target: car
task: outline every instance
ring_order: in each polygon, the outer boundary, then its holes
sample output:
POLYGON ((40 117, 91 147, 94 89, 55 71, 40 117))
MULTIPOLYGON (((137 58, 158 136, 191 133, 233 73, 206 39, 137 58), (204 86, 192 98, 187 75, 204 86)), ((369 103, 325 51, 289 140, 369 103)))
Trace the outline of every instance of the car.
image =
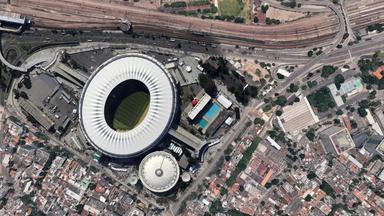
POLYGON ((178 60, 178 58, 176 57, 172 58, 167 59, 168 62, 174 62, 178 60))
POLYGON ((194 174, 198 171, 199 167, 200 166, 196 164, 192 164, 189 168, 189 173, 190 171, 193 175, 194 174))
POLYGON ((197 69, 201 71, 202 73, 204 70, 204 69, 201 65, 197 65, 197 69))

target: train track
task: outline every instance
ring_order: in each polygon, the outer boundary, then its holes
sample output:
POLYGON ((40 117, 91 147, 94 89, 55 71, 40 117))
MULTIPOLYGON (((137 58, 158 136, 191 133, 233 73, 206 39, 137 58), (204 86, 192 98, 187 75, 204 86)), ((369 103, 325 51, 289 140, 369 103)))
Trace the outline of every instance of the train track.
MULTIPOLYGON (((323 42, 332 38, 336 35, 339 30, 339 21, 337 16, 331 12, 309 17, 289 23, 273 26, 248 25, 232 23, 214 20, 204 20, 197 18, 173 15, 145 9, 121 5, 114 1, 107 3, 98 1, 84 0, 63 0, 59 1, 43 0, 12 0, 11 3, 5 6, 4 10, 20 13, 33 17, 33 20, 37 27, 56 28, 116 28, 121 18, 127 18, 132 22, 134 31, 161 34, 173 37, 178 37, 205 42, 212 42, 270 48, 296 48, 309 46, 323 42), (193 35, 197 32, 204 32, 204 37, 193 35)), ((370 18, 358 19, 363 15, 359 12, 359 8, 354 5, 348 6, 347 10, 351 13, 350 19, 354 29, 363 27, 378 21, 375 17, 384 20, 376 2, 380 2, 379 6, 384 6, 384 1, 375 0, 376 4, 369 4, 365 6, 367 11, 373 14, 370 18)))

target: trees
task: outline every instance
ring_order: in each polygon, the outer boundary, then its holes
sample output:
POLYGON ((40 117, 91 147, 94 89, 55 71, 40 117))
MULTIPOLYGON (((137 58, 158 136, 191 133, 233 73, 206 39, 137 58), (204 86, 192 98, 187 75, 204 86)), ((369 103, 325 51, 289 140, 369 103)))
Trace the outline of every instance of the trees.
POLYGON ((307 202, 310 202, 312 200, 312 196, 309 194, 303 199, 307 202))
POLYGON ((315 134, 315 130, 312 128, 310 128, 306 133, 307 138, 311 141, 314 141, 316 136, 315 134))
POLYGON ((212 95, 210 96, 215 96, 217 91, 217 88, 213 80, 206 74, 199 74, 198 79, 200 84, 207 94, 212 95))
POLYGON ((308 51, 307 55, 308 57, 312 57, 313 55, 313 51, 311 50, 309 51, 308 51))
POLYGON ((235 109, 236 118, 237 120, 240 119, 240 109, 238 107, 235 107, 234 111, 235 109))
POLYGON ((345 79, 343 75, 341 74, 337 74, 334 79, 334 82, 338 90, 339 88, 340 90, 341 84, 342 83, 344 83, 345 79))
POLYGON ((20 97, 25 99, 28 100, 29 98, 27 94, 25 93, 27 92, 21 91, 20 93, 20 97))
POLYGON ((311 105, 317 108, 319 112, 324 112, 328 110, 330 108, 332 108, 336 106, 335 102, 333 100, 329 89, 325 87, 324 87, 317 91, 318 92, 313 93, 307 97, 311 105))
POLYGON ((317 176, 314 172, 310 171, 307 175, 307 178, 311 180, 317 177, 317 176))
POLYGON ((287 102, 287 98, 284 96, 278 96, 276 100, 272 103, 274 103, 274 105, 285 106, 287 102))
POLYGON ((258 126, 260 126, 264 125, 265 121, 261 118, 257 117, 254 119, 254 124, 258 126))
POLYGON ((317 81, 315 80, 313 81, 309 81, 307 82, 307 86, 310 88, 312 88, 316 86, 317 86, 317 81))
POLYGON ((368 109, 370 106, 370 102, 367 100, 363 100, 359 102, 359 106, 364 109, 368 109))
POLYGON ((261 7, 262 12, 265 13, 268 11, 269 7, 269 5, 267 4, 263 4, 261 7))
POLYGON ((359 107, 358 110, 358 114, 362 117, 368 116, 367 115, 367 113, 365 109, 361 107, 359 107))
POLYGON ((336 68, 330 65, 327 65, 323 66, 323 67, 321 71, 321 77, 326 78, 328 77, 336 71, 336 68))
POLYGON ((289 88, 287 90, 288 92, 293 93, 297 92, 299 90, 299 86, 294 84, 295 83, 291 83, 289 86, 289 88))

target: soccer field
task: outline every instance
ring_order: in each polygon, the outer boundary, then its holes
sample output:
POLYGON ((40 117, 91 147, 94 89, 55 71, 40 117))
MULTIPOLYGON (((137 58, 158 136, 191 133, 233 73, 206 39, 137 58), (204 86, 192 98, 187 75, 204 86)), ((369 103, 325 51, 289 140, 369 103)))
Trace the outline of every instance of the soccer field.
POLYGON ((149 108, 150 96, 147 92, 135 92, 123 99, 123 101, 119 104, 113 117, 113 128, 118 131, 124 131, 133 129, 137 125, 143 120, 149 108))

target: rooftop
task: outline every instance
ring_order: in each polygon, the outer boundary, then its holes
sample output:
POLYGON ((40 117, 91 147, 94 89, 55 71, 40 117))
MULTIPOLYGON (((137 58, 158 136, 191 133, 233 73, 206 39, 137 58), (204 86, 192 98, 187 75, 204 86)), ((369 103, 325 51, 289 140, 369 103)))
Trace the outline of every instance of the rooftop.
POLYGON ((154 192, 159 193, 168 191, 174 187, 178 181, 180 173, 180 169, 178 164, 175 158, 170 154, 166 152, 162 151, 157 151, 149 154, 144 158, 140 164, 139 169, 139 176, 144 186, 150 190, 154 192))
POLYGON ((317 116, 314 113, 306 97, 301 97, 299 102, 292 104, 294 105, 284 107, 283 110, 283 114, 279 117, 278 118, 279 124, 284 131, 284 132, 288 132, 292 133, 298 131, 299 131, 318 122, 319 120, 317 116))
POLYGON ((355 145, 346 127, 339 127, 333 126, 329 128, 328 128, 321 132, 320 136, 323 142, 323 145, 325 149, 329 154, 329 152, 333 153, 340 154, 354 147, 355 145))

